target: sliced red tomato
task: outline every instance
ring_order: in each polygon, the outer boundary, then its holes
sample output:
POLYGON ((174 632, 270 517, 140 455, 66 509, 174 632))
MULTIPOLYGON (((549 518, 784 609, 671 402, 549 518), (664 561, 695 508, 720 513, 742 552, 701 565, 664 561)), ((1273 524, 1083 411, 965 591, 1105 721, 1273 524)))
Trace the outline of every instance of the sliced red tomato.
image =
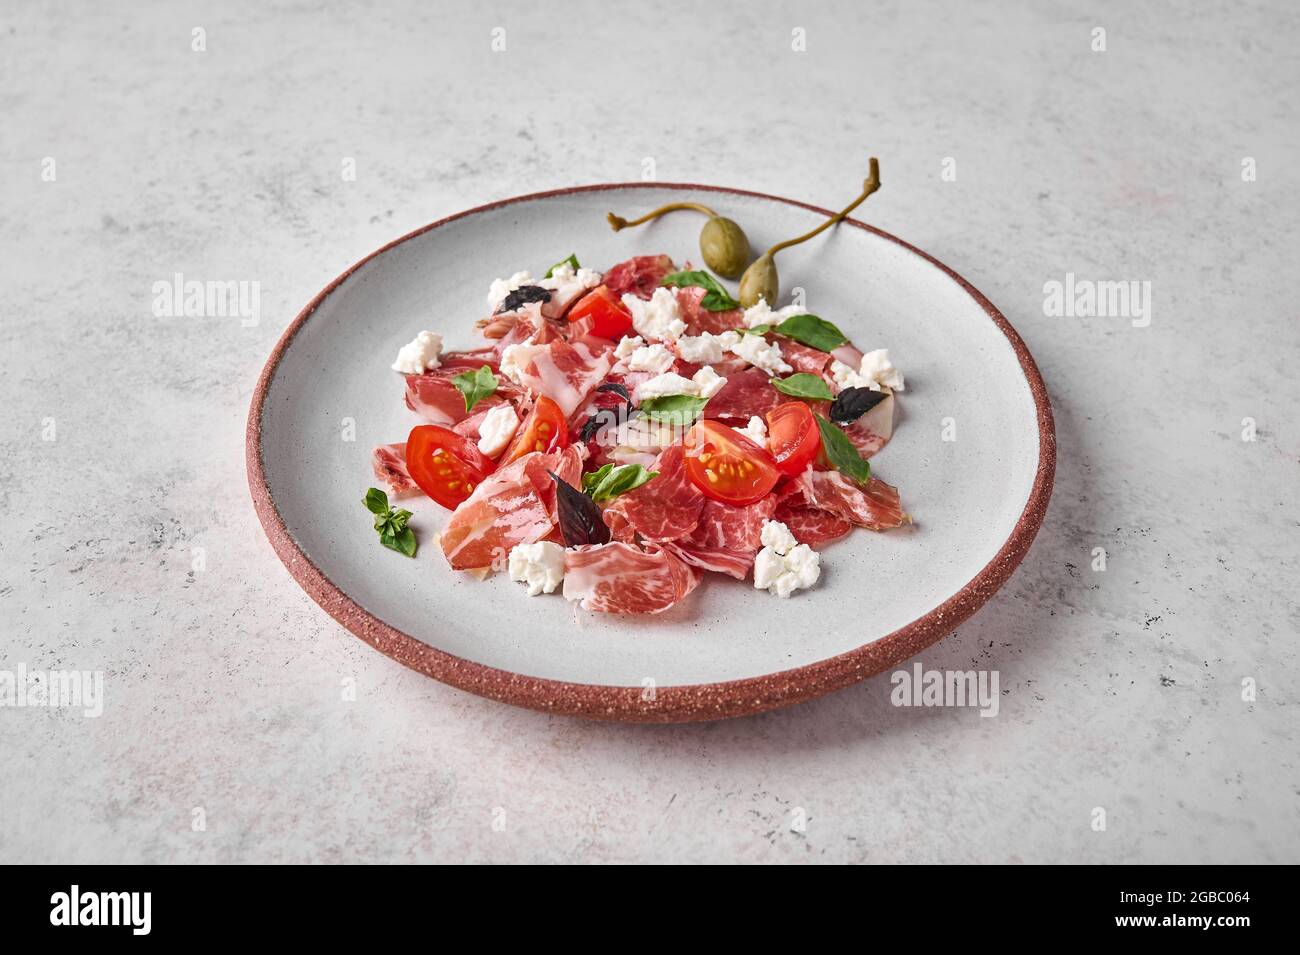
POLYGON ((602 284, 581 298, 568 314, 568 321, 572 323, 585 319, 592 319, 591 334, 617 341, 625 335, 632 327, 631 313, 618 297, 602 284))
POLYGON ((787 475, 799 475, 816 458, 821 444, 817 423, 809 406, 804 401, 792 401, 781 404, 765 415, 768 427, 768 449, 774 458, 777 469, 787 475))
POLYGON ((449 429, 438 425, 422 425, 414 428, 408 437, 406 450, 407 468, 412 478, 424 493, 444 507, 454 509, 470 496, 476 486, 495 469, 493 462, 481 453, 473 442, 449 429))
POLYGON ((731 505, 746 505, 760 500, 770 492, 781 476, 771 455, 748 438, 735 430, 714 420, 702 420, 693 426, 684 439, 686 472, 691 482, 708 497, 731 505))
POLYGON ((513 441, 499 460, 498 466, 503 466, 533 451, 552 452, 564 448, 570 442, 565 416, 556 402, 543 395, 538 397, 533 409, 522 423, 513 441))

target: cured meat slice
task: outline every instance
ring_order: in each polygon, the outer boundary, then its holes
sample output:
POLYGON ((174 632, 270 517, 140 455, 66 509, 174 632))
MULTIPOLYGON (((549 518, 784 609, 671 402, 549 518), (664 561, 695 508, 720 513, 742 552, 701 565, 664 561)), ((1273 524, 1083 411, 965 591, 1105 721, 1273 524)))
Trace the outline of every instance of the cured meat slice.
POLYGON ((832 350, 831 355, 833 358, 849 366, 855 370, 859 368, 863 357, 863 353, 849 342, 832 350))
POLYGON ((612 365, 613 351, 585 341, 570 342, 555 340, 544 346, 530 346, 526 364, 521 364, 519 382, 534 394, 543 394, 555 401, 566 418, 572 415, 592 390, 604 380, 612 365))
POLYGON ((749 417, 756 415, 761 417, 787 399, 771 385, 769 377, 762 369, 752 367, 727 375, 727 382, 720 391, 709 400, 704 409, 704 417, 727 420, 738 420, 747 424, 749 417))
POLYGON ((727 574, 741 580, 745 579, 752 568, 755 558, 756 551, 737 551, 724 548, 711 548, 697 545, 687 540, 665 542, 662 546, 687 564, 706 570, 727 574))
POLYGON ((777 498, 771 494, 750 505, 738 506, 710 499, 706 500, 702 508, 699 522, 690 539, 691 543, 704 548, 721 549, 738 552, 747 552, 751 555, 761 547, 761 533, 764 522, 771 518, 777 506, 777 498))
POLYGON ((795 373, 805 373, 820 375, 830 361, 831 355, 827 353, 780 336, 775 336, 774 340, 778 342, 783 359, 793 368, 795 373))
POLYGON ((650 470, 658 472, 658 476, 636 489, 618 497, 609 509, 619 512, 643 538, 653 541, 670 541, 689 535, 698 525, 705 497, 690 481, 685 471, 682 445, 673 445, 660 452, 650 470))
POLYGON ((569 600, 580 600, 583 608, 590 611, 625 614, 662 612, 676 604, 697 586, 701 578, 699 572, 676 555, 664 549, 644 551, 628 543, 612 541, 605 544, 568 548, 565 553, 565 577, 562 594, 569 600))
POLYGON ((632 294, 648 301, 665 276, 674 271, 675 267, 670 257, 666 255, 637 256, 613 267, 604 275, 604 284, 614 295, 632 294))
POLYGON ((809 469, 798 478, 806 503, 812 507, 829 512, 850 523, 872 530, 882 530, 897 527, 911 520, 902 509, 897 489, 876 477, 871 478, 865 490, 850 481, 837 471, 816 471, 809 469))
POLYGON ((554 481, 550 476, 550 472, 576 489, 581 490, 581 477, 583 460, 577 446, 568 446, 560 451, 545 455, 530 456, 530 460, 525 468, 525 472, 538 494, 552 520, 558 524, 557 493, 554 481))
POLYGON ((611 538, 616 541, 635 543, 635 529, 621 511, 608 506, 601 515, 610 530, 611 538))
MULTIPOLYGON (((424 375, 406 375, 405 402, 408 408, 430 423, 446 426, 453 426, 465 420, 469 415, 466 410, 464 396, 456 387, 451 378, 467 369, 441 367, 424 375)), ((474 413, 484 412, 507 401, 516 402, 522 395, 510 382, 499 380, 497 392, 475 404, 474 413)))
POLYGON ((686 324, 686 335, 697 336, 704 333, 717 334, 744 326, 742 310, 736 309, 714 312, 704 308, 701 303, 708 290, 695 286, 676 288, 676 296, 681 317, 686 324))
POLYGON ((891 393, 882 401, 844 429, 847 437, 864 458, 869 458, 880 450, 892 436, 895 399, 891 393))
POLYGON ((531 340, 536 333, 541 322, 540 316, 536 314, 530 315, 526 313, 512 313, 493 317, 484 321, 482 328, 484 336, 494 340, 493 350, 500 356, 503 351, 511 345, 522 344, 531 340))
POLYGON ((466 418, 454 425, 452 430, 476 443, 481 436, 481 428, 483 420, 491 409, 481 403, 475 406, 475 410, 466 418))
POLYGON ((446 352, 441 355, 439 368, 434 370, 456 374, 469 370, 476 370, 486 365, 496 374, 499 370, 499 355, 496 349, 492 347, 466 351, 446 352))
POLYGON ((856 422, 844 429, 846 436, 864 459, 869 459, 875 454, 887 443, 887 439, 875 433, 868 428, 858 425, 856 422))
POLYGON ((518 544, 532 543, 545 537, 555 525, 553 483, 548 493, 540 478, 551 481, 545 470, 555 470, 563 479, 576 478, 576 468, 581 466, 575 449, 570 460, 562 453, 548 455, 535 452, 526 455, 488 476, 452 514, 441 535, 441 548, 450 565, 457 569, 499 568, 504 566, 511 549, 518 544))
POLYGON ((786 524, 797 541, 812 546, 828 543, 845 537, 852 531, 853 525, 830 512, 813 508, 796 500, 782 502, 778 504, 772 519, 786 524))
POLYGON ((405 454, 406 442, 377 446, 372 453, 372 464, 375 478, 387 486, 390 498, 399 498, 411 496, 421 493, 419 488, 411 477, 407 468, 405 454))

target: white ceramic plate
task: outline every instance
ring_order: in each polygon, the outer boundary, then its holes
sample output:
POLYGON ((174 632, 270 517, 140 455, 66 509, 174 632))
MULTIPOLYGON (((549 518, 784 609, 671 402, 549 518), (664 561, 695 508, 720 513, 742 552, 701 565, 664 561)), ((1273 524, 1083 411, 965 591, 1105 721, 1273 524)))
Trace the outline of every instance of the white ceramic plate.
POLYGON ((782 601, 741 582, 711 573, 684 603, 664 615, 628 618, 588 614, 556 595, 532 598, 503 575, 484 581, 449 570, 432 538, 448 513, 423 497, 408 505, 423 547, 414 561, 381 548, 361 500, 373 479, 369 456, 374 445, 402 440, 418 419, 404 407, 402 378, 388 368, 398 348, 425 327, 445 333, 449 348, 472 347, 490 280, 524 268, 539 274, 572 251, 584 264, 603 269, 632 255, 666 252, 677 262, 698 261, 699 215, 679 214, 615 234, 604 221, 609 209, 630 215, 691 195, 744 225, 756 250, 809 229, 826 211, 769 196, 687 185, 631 184, 582 188, 510 199, 451 217, 398 240, 357 264, 321 293, 287 330, 267 363, 253 400, 248 429, 248 468, 255 504, 275 549, 304 588, 351 631, 407 665, 474 692, 522 705, 605 718, 660 721, 710 718, 759 711, 824 693, 887 668, 949 633, 1004 582, 1029 547, 1046 507, 1055 463, 1051 412, 1041 378, 1021 340, 992 305, 951 270, 893 237, 851 220, 778 258, 784 298, 801 286, 810 310, 838 324, 863 351, 886 346, 907 380, 892 441, 871 461, 876 474, 898 487, 914 526, 880 534, 860 530, 823 550, 821 583, 782 601), (342 440, 345 419, 355 421, 355 441, 342 440))

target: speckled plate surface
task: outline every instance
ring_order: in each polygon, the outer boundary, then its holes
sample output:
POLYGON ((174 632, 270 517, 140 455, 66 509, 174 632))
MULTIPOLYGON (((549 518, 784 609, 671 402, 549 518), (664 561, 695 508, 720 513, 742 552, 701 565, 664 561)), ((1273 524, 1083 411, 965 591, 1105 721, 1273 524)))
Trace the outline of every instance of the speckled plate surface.
POLYGON ((531 598, 501 574, 484 582, 449 570, 432 539, 448 513, 422 497, 409 505, 423 547, 414 561, 381 548, 360 499, 371 484, 371 447, 403 439, 417 419, 403 406, 401 377, 387 368, 398 348, 424 327, 445 333, 449 348, 470 347, 490 280, 522 268, 539 273, 573 251, 584 264, 602 268, 635 254, 666 252, 678 262, 698 260, 699 216, 679 215, 615 235, 603 221, 607 210, 633 212, 694 195, 744 225, 756 249, 807 230, 826 210, 774 197, 702 186, 639 183, 581 188, 514 198, 449 217, 399 239, 353 266, 309 303, 278 342, 257 385, 247 427, 247 466, 254 502, 269 539, 295 579, 331 615, 356 635, 406 665, 463 689, 510 703, 588 717, 635 721, 679 721, 737 716, 812 698, 887 669, 948 634, 994 594, 1021 560, 1041 523, 1051 489, 1056 449, 1050 406, 1041 377, 1017 333, 983 296, 943 264, 889 235, 852 220, 779 258, 783 293, 802 287, 810 310, 837 323, 863 351, 886 346, 907 380, 892 442, 871 461, 876 474, 898 487, 915 526, 881 534, 859 531, 823 549, 823 576, 816 588, 782 601, 741 582, 713 574, 682 604, 662 616, 627 618, 587 614, 556 595, 531 598), (342 440, 350 418, 356 440, 342 440))

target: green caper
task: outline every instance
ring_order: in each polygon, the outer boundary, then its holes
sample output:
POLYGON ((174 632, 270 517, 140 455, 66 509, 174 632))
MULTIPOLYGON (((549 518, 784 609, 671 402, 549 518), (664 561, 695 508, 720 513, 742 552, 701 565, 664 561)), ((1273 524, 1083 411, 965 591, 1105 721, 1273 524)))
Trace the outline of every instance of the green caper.
POLYGON ((760 298, 765 299, 769 306, 776 305, 779 292, 779 280, 774 258, 779 251, 804 242, 845 218, 869 196, 880 188, 879 166, 877 158, 873 157, 869 161, 869 177, 864 181, 862 193, 847 207, 815 228, 801 236, 774 245, 755 260, 745 271, 740 281, 739 300, 742 306, 748 308, 756 304, 760 298))
POLYGON ((620 231, 624 228, 639 225, 672 211, 689 210, 700 212, 709 216, 700 234, 700 250, 705 265, 715 273, 725 278, 736 278, 744 269, 750 255, 750 245, 747 236, 735 221, 721 216, 708 207, 697 203, 682 202, 664 205, 636 219, 629 221, 611 212, 606 216, 614 231, 620 231))
POLYGON ((717 275, 731 279, 739 277, 749 261, 750 247, 747 236, 738 224, 729 218, 714 216, 707 220, 700 234, 700 249, 705 264, 717 275))
POLYGON ((741 278, 739 286, 739 302, 743 308, 749 308, 755 305, 761 300, 766 300, 769 306, 776 304, 779 291, 779 282, 777 269, 772 254, 765 253, 753 262, 745 271, 741 278))

